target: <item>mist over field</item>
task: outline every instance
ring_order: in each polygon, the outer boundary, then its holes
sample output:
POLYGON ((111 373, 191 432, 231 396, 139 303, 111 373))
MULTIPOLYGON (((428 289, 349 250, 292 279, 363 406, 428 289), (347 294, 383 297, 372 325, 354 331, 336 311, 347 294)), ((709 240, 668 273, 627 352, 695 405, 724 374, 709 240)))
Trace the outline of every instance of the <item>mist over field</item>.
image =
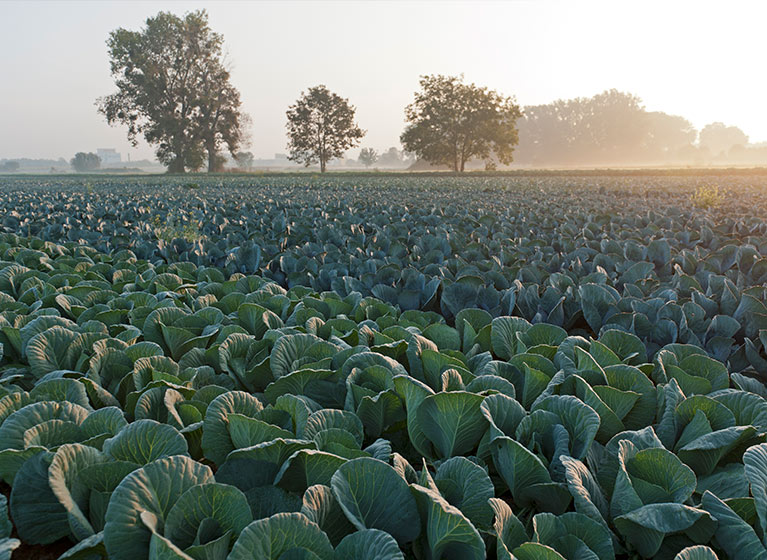
MULTIPOLYGON (((519 142, 511 167, 567 167, 695 165, 752 165, 766 162, 767 114, 762 108, 763 75, 757 69, 764 4, 738 1, 725 7, 714 2, 650 2, 642 4, 599 2, 448 2, 435 9, 435 2, 24 2, 5 2, 0 47, 4 56, 0 148, 0 165, 27 157, 21 168, 40 171, 69 169, 74 154, 114 148, 116 155, 102 152, 103 167, 137 167, 160 170, 153 147, 140 137, 136 148, 128 144, 123 127, 110 127, 95 110, 95 101, 113 91, 106 42, 110 32, 118 28, 136 30, 160 10, 179 14, 205 8, 213 30, 221 34, 232 85, 241 93, 242 113, 252 117, 243 130, 255 167, 288 168, 284 116, 289 105, 308 87, 323 83, 353 104, 360 127, 367 132, 363 142, 329 163, 333 168, 362 168, 360 149, 368 147, 381 155, 401 146, 405 106, 412 102, 420 75, 464 75, 466 80, 513 97, 525 113, 519 121, 519 142), (603 99, 612 90, 625 94, 626 98, 603 99)), ((392 152, 374 165, 384 169, 406 169, 415 162, 405 154, 392 152)), ((483 169, 486 161, 479 158, 468 167, 483 169)))

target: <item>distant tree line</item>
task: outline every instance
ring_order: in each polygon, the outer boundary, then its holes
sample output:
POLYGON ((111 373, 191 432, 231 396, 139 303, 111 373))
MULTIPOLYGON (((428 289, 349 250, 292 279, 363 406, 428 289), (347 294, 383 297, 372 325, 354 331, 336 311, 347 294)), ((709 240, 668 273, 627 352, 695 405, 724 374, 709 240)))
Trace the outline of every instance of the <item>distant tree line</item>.
MULTIPOLYGON (((639 97, 612 89, 589 98, 577 98, 521 108, 513 98, 474 84, 465 83, 462 76, 423 75, 412 103, 405 108, 406 127, 400 138, 404 152, 393 147, 381 154, 369 147, 362 149, 358 162, 365 166, 398 167, 411 158, 458 172, 484 165, 485 170, 515 163, 531 166, 623 165, 736 158, 767 157, 767 150, 748 146, 748 137, 739 129, 715 122, 698 131, 683 117, 645 110, 639 97)), ((148 20, 141 31, 118 29, 110 33, 108 44, 111 71, 118 91, 97 100, 98 109, 110 124, 126 125, 128 138, 135 146, 140 136, 155 148, 156 158, 174 174, 206 167, 209 172, 222 171, 227 151, 240 169, 252 169, 254 154, 241 150, 247 143, 248 116, 242 112, 240 94, 232 84, 223 49, 223 37, 209 28, 206 11, 195 11, 180 17, 163 11, 148 20)), ((343 157, 348 150, 359 145, 366 132, 355 122, 355 106, 323 85, 308 88, 287 111, 288 159, 307 166, 318 164, 323 173, 331 160, 343 157)), ((93 154, 78 153, 71 165, 79 171, 98 167, 93 154)))
POLYGON ((682 117, 659 112, 647 112, 637 96, 612 89, 591 97, 556 101, 548 104, 524 107, 524 117, 518 121, 520 141, 514 157, 517 163, 537 166, 556 165, 570 165, 639 164, 702 160, 726 156, 734 146, 745 147, 749 139, 740 129, 717 123, 709 124, 698 133, 689 121, 682 117))
POLYGON ((51 172, 63 170, 69 167, 70 163, 66 160, 62 158, 56 159, 40 159, 19 158, 15 159, 0 159, 0 173, 14 173, 18 172, 29 173, 51 172))
POLYGON ((416 163, 417 157, 414 153, 399 149, 393 146, 380 153, 375 149, 368 147, 362 148, 357 157, 357 163, 367 168, 375 167, 376 169, 380 168, 387 169, 404 169, 408 168, 416 163))

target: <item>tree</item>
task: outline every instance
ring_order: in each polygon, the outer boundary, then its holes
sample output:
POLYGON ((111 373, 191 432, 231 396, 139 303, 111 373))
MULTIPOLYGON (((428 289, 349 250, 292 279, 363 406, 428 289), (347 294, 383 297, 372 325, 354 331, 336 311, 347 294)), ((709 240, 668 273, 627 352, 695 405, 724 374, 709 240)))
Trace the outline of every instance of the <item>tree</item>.
POLYGON ((439 75, 421 76, 420 83, 421 91, 416 92, 414 102, 406 107, 406 119, 409 124, 401 136, 401 141, 406 151, 411 152, 433 164, 448 164, 456 171, 464 171, 465 163, 472 158, 484 159, 494 156, 503 164, 511 163, 514 146, 518 143, 517 119, 523 114, 512 97, 505 97, 493 91, 470 84, 463 83, 463 77, 450 77, 439 75))
POLYGON ((588 98, 578 98, 555 101, 549 104, 525 108, 525 118, 520 124, 520 134, 523 139, 520 156, 525 159, 533 152, 533 163, 577 164, 603 164, 628 162, 640 156, 648 135, 649 125, 639 97, 612 89, 588 98))
POLYGON ((524 117, 518 121, 519 136, 520 140, 517 152, 517 161, 531 164, 540 165, 565 162, 570 157, 577 133, 578 123, 566 118, 561 108, 568 102, 560 101, 549 104, 524 107, 524 117))
POLYGON ((641 152, 649 131, 649 126, 641 99, 636 95, 612 89, 596 95, 586 101, 582 118, 581 136, 586 150, 592 150, 595 163, 625 163, 641 158, 641 152))
POLYGON ((250 170, 253 164, 254 160, 254 155, 250 152, 240 152, 234 155, 234 159, 239 167, 239 168, 244 169, 250 170))
POLYGON ((640 161, 657 161, 659 157, 668 158, 693 141, 697 133, 690 123, 681 117, 658 112, 646 112, 638 96, 616 90, 608 90, 592 97, 559 100, 543 105, 524 107, 524 117, 519 122, 520 145, 517 151, 517 161, 538 165, 556 164, 594 165, 634 163, 640 161))
POLYGON ((4 172, 11 173, 19 171, 20 166, 19 162, 15 161, 5 161, 0 167, 0 172, 4 172))
POLYGON ((364 165, 368 168, 374 164, 375 164, 378 159, 378 155, 375 149, 369 148, 363 148, 360 153, 358 158, 359 162, 364 165))
POLYGON ((196 11, 181 17, 164 12, 146 20, 146 26, 139 32, 120 28, 111 32, 108 41, 111 73, 115 80, 117 92, 97 100, 98 109, 111 125, 122 124, 128 127, 128 139, 136 146, 139 135, 156 147, 157 158, 173 173, 202 167, 207 155, 209 171, 214 171, 221 160, 219 152, 222 145, 226 145, 231 154, 236 153, 243 138, 244 116, 241 112, 239 94, 229 81, 230 75, 224 64, 222 51, 223 37, 209 29, 206 11, 196 11))
POLYGON ((78 152, 70 162, 71 166, 78 172, 86 172, 98 169, 101 163, 101 159, 98 155, 91 153, 78 152))
POLYGON ((681 116, 671 115, 661 112, 650 112, 646 114, 649 125, 649 137, 647 141, 647 147, 648 155, 659 154, 665 155, 677 153, 693 143, 698 135, 697 131, 689 121, 681 116))
POLYGON ((705 126, 700 132, 699 143, 701 148, 707 148, 713 156, 719 156, 723 152, 727 152, 733 147, 737 145, 745 146, 748 142, 748 137, 740 128, 733 126, 727 126, 720 122, 716 122, 705 126))
POLYGON ((198 101, 199 115, 198 119, 200 134, 208 156, 208 172, 220 171, 225 160, 219 153, 222 145, 226 145, 233 158, 244 139, 246 125, 250 122, 248 117, 240 112, 241 101, 238 90, 229 83, 230 74, 226 69, 213 65, 206 69, 206 75, 203 79, 198 101))
POLYGON ((319 162, 321 171, 325 173, 327 162, 334 158, 342 157, 347 150, 358 145, 365 132, 354 122, 355 108, 345 99, 330 91, 322 84, 302 93, 295 104, 290 106, 287 112, 288 147, 290 160, 302 163, 306 166, 319 162))
POLYGON ((383 167, 400 167, 402 164, 402 157, 400 151, 395 147, 390 147, 387 151, 382 154, 380 158, 380 165, 383 167))

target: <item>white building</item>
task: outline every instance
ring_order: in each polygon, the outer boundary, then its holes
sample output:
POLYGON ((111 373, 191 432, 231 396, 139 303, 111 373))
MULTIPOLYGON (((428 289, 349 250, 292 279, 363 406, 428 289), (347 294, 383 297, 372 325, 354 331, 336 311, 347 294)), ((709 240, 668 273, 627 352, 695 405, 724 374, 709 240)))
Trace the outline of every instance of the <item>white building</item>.
POLYGON ((112 165, 121 163, 121 154, 116 152, 115 148, 97 148, 97 154, 101 160, 101 167, 108 167, 112 165))

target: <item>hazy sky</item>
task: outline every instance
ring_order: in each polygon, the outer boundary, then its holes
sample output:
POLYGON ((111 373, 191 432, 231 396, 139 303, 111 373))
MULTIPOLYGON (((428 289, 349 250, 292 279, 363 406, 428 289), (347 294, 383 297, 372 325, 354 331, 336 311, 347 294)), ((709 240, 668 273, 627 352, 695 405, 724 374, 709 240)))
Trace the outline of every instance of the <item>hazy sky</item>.
POLYGON ((608 2, 509 1, 483 2, 412 1, 276 2, 220 1, 198 2, 145 1, 0 1, 0 157, 70 158, 76 152, 111 146, 135 160, 153 155, 152 148, 143 143, 132 150, 121 127, 109 127, 95 109, 95 98, 113 92, 105 43, 109 32, 118 27, 139 30, 145 19, 162 10, 178 13, 207 8, 212 29, 223 34, 233 68, 232 78, 253 121, 251 150, 259 158, 285 151, 285 110, 305 88, 323 83, 356 105, 359 125, 368 131, 362 145, 381 150, 396 144, 403 127, 403 107, 411 101, 421 73, 465 74, 466 79, 516 97, 521 105, 546 103, 559 98, 593 95, 611 87, 639 95, 647 108, 684 116, 699 128, 714 120, 741 127, 753 142, 767 141, 767 124, 764 26, 767 19, 767 2, 612 1, 608 2))

